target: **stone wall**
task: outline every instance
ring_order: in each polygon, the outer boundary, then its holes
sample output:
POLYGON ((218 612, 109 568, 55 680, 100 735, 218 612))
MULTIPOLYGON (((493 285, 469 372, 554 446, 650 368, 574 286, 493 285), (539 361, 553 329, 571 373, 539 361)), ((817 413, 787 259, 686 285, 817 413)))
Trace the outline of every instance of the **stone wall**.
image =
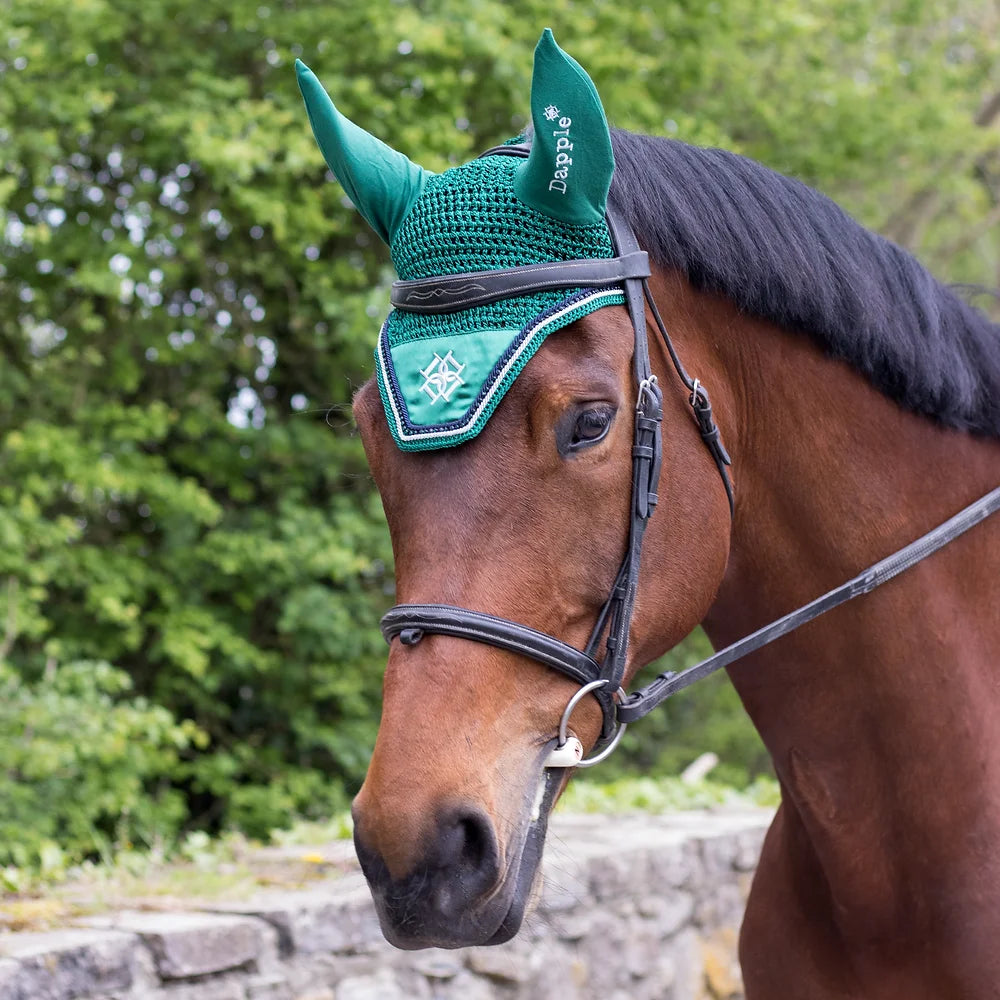
POLYGON ((492 1000, 703 1000, 741 997, 735 940, 745 898, 770 814, 756 811, 641 816, 557 816, 551 824, 545 862, 545 887, 540 904, 515 940, 501 947, 399 952, 383 942, 364 882, 356 871, 296 892, 269 890, 242 902, 193 904, 183 912, 125 911, 82 919, 57 932, 0 934, 0 1000, 492 1000))

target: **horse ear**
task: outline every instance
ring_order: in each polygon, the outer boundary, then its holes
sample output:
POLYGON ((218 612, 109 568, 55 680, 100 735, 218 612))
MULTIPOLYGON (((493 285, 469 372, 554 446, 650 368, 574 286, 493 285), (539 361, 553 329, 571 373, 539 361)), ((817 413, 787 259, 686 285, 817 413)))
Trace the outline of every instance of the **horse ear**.
POLYGON ((590 224, 603 221, 614 165, 608 124, 596 88, 584 69, 557 45, 550 29, 545 29, 535 50, 531 95, 531 105, 534 134, 530 156, 520 166, 515 182, 515 192, 521 200, 544 213, 569 223, 590 224))
POLYGON ((385 243, 390 244, 414 202, 418 199, 432 173, 413 163, 404 155, 394 150, 350 121, 339 112, 315 75, 301 60, 296 60, 297 79, 315 137, 328 165, 358 210, 385 243))

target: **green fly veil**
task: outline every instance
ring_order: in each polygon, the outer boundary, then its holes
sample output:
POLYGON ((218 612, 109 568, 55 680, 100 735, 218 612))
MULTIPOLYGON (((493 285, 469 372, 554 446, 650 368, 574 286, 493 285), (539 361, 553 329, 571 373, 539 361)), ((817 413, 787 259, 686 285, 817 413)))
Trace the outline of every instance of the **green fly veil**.
MULTIPOLYGON (((388 246, 399 279, 408 280, 579 259, 613 257, 614 251, 604 216, 614 164, 606 118, 593 83, 579 64, 559 48, 548 28, 536 46, 531 95, 533 140, 529 157, 486 156, 437 175, 423 169, 341 116, 314 74, 300 60, 295 67, 315 137, 328 164, 361 214, 388 246)), ((479 433, 509 387, 548 335, 599 308, 625 301, 620 289, 579 289, 542 291, 447 313, 422 314, 395 308, 381 329, 375 354, 376 375, 390 429, 398 446, 407 451, 458 445, 479 433)))

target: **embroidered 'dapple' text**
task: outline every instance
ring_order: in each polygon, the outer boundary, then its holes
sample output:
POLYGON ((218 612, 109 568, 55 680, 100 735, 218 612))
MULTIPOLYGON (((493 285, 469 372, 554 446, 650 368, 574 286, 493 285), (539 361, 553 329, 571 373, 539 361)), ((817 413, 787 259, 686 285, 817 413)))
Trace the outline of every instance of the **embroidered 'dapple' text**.
POLYGON ((559 129, 553 131, 553 136, 556 140, 556 149, 555 168, 553 177, 549 184, 549 191, 557 191, 562 194, 566 193, 570 169, 573 163, 571 153, 575 145, 570 141, 570 134, 569 130, 572 124, 572 118, 563 115, 558 121, 559 129))

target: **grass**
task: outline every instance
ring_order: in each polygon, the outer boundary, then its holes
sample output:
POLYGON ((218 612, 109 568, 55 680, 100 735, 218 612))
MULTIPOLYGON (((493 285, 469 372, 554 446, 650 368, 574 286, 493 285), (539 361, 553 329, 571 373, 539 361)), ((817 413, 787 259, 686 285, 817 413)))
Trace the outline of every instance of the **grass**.
MULTIPOLYGON (((347 844, 353 830, 348 812, 322 822, 297 822, 288 830, 275 831, 268 846, 234 833, 215 838, 201 832, 191 833, 171 850, 120 850, 111 858, 74 866, 50 865, 46 870, 0 869, 0 930, 44 930, 80 916, 118 908, 169 909, 191 904, 192 899, 204 901, 245 898, 267 887, 298 888, 322 878, 334 877, 351 866, 347 844)), ((742 791, 706 779, 689 783, 677 777, 628 777, 610 782, 574 781, 557 805, 557 812, 617 814, 627 812, 661 813, 679 810, 777 806, 779 785, 771 778, 761 778, 742 791)))
POLYGON ((354 865, 345 861, 346 848, 331 853, 315 845, 343 839, 350 834, 349 817, 345 815, 323 824, 301 823, 287 831, 276 832, 272 846, 252 841, 237 833, 214 838, 196 831, 170 851, 123 849, 110 858, 43 872, 20 869, 7 870, 6 891, 0 895, 0 931, 43 930, 65 923, 73 918, 119 909, 171 910, 191 906, 193 899, 202 902, 246 899, 263 888, 297 889, 321 879, 335 877, 354 865), (296 850, 297 845, 309 845, 309 849, 296 850))
POLYGON ((695 809, 710 809, 724 807, 777 807, 779 799, 779 786, 773 778, 760 777, 742 791, 707 779, 689 783, 678 777, 629 777, 606 783, 584 782, 572 782, 560 801, 558 809, 565 812, 604 813, 638 812, 653 813, 695 809))

